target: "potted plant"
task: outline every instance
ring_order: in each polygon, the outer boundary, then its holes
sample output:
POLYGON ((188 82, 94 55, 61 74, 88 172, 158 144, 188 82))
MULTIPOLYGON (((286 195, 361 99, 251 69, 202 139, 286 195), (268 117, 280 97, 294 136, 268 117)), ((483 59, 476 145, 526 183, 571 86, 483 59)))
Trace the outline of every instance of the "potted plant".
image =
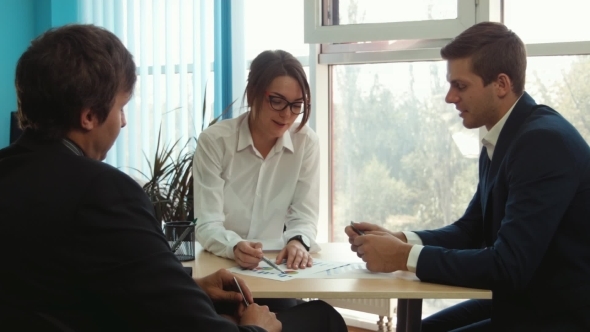
MULTIPOLYGON (((143 189, 150 199, 154 206, 156 218, 164 223, 164 232, 171 246, 178 249, 175 253, 180 260, 194 260, 194 226, 196 222, 194 218, 192 166, 197 141, 197 137, 191 137, 182 144, 180 140, 166 144, 161 141, 161 127, 158 134, 156 150, 152 160, 146 156, 150 173, 144 175, 148 181, 143 185, 143 189), (183 243, 175 243, 188 227, 190 228, 185 239, 180 239, 183 243)), ((202 130, 215 123, 232 107, 233 102, 217 117, 206 123, 206 100, 204 100, 202 109, 203 123, 202 130)))

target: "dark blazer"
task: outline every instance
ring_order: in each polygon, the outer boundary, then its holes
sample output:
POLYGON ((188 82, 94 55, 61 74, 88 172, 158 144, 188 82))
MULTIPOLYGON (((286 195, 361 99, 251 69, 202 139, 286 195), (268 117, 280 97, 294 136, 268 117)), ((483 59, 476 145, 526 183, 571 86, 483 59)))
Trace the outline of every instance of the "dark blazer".
POLYGON ((493 290, 492 323, 496 330, 541 331, 547 330, 590 331, 590 148, 575 128, 555 111, 545 105, 537 105, 526 92, 516 104, 500 134, 491 163, 484 147, 479 160, 479 182, 477 190, 464 215, 457 222, 437 230, 416 232, 425 245, 418 258, 417 275, 423 281, 493 290))
POLYGON ((0 327, 12 326, 19 331, 262 331, 259 327, 240 327, 217 315, 210 299, 190 278, 172 252, 154 215, 152 205, 140 186, 131 178, 107 164, 76 155, 60 142, 43 142, 27 131, 16 143, 0 151, 0 219, 2 223, 0 246, 0 261, 3 267, 0 276, 0 327))

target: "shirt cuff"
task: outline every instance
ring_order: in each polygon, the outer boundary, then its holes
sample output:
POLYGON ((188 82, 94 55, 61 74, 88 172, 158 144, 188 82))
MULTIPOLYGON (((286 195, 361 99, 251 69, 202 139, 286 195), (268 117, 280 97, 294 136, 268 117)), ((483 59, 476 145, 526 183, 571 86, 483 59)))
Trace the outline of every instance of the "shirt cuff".
POLYGON ((419 256, 421 251, 424 247, 425 246, 419 245, 413 245, 408 256, 407 263, 408 272, 409 271, 415 273, 416 271, 419 256))
POLYGON ((240 238, 238 239, 234 239, 228 243, 227 247, 226 248, 226 257, 229 259, 235 259, 234 251, 234 247, 240 242, 245 240, 240 238))
POLYGON ((421 239, 416 233, 407 231, 402 231, 402 233, 406 236, 407 242, 408 244, 417 245, 423 245, 423 243, 421 239))

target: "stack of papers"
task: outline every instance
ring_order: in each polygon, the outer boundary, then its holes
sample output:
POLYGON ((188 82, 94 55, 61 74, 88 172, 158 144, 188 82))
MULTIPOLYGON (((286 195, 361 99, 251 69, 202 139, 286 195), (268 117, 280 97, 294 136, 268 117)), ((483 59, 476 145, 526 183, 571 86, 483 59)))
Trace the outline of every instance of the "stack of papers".
POLYGON ((259 263, 259 266, 253 269, 245 269, 238 267, 229 268, 229 272, 251 276, 264 278, 281 281, 287 281, 300 278, 325 278, 348 279, 373 278, 376 279, 386 279, 393 278, 394 273, 374 273, 367 270, 365 263, 330 262, 322 260, 314 259, 312 267, 307 267, 304 269, 287 269, 285 263, 279 264, 279 268, 286 273, 281 273, 267 264, 263 261, 259 263))

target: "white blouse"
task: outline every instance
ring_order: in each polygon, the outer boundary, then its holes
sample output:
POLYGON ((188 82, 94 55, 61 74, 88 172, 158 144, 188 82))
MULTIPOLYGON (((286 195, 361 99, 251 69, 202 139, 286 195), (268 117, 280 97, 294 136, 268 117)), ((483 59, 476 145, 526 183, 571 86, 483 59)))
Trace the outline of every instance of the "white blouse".
POLYGON ((197 220, 196 231, 196 238, 205 249, 219 256, 234 258, 233 247, 244 239, 263 242, 263 249, 268 249, 269 243, 279 243, 281 249, 292 236, 301 235, 310 240, 312 251, 317 251, 319 246, 315 243, 319 205, 319 144, 317 134, 307 126, 295 133, 299 124, 295 123, 276 143, 265 159, 254 147, 248 124, 248 112, 236 118, 222 121, 206 129, 200 134, 193 162, 194 194, 194 207, 197 220), (282 230, 286 224, 286 232, 282 230))

